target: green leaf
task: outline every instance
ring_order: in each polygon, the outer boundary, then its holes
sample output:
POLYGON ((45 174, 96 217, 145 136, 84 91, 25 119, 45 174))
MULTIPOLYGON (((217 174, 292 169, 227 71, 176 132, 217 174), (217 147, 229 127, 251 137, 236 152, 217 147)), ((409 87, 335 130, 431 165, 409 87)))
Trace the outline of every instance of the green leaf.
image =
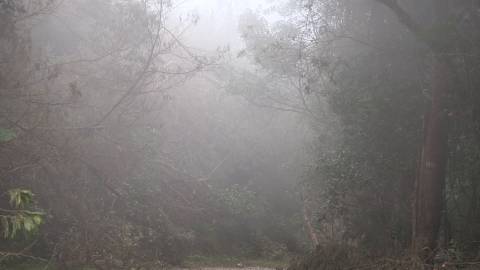
POLYGON ((33 200, 33 194, 30 190, 20 189, 13 189, 8 191, 10 199, 10 204, 16 208, 22 208, 31 204, 32 204, 33 200))
POLYGON ((0 219, 0 223, 2 228, 3 228, 3 234, 4 238, 8 238, 10 234, 10 229, 9 231, 10 225, 10 224, 8 220, 8 217, 4 216, 3 215, 0 219))
POLYGON ((16 138, 16 134, 13 130, 4 128, 0 128, 0 143, 3 142, 8 142, 16 138))
POLYGON ((23 227, 26 232, 30 232, 36 228, 36 225, 34 223, 32 218, 28 217, 27 217, 23 219, 23 227))
POLYGON ((11 229, 10 238, 14 238, 15 237, 17 232, 20 228, 20 218, 17 216, 15 216, 11 218, 11 229))
POLYGON ((33 234, 38 231, 38 229, 43 222, 45 214, 41 212, 28 210, 28 207, 33 206, 33 198, 34 194, 30 190, 22 189, 12 189, 8 191, 10 203, 15 210, 12 210, 12 215, 4 215, 0 216, 0 229, 2 230, 4 238, 8 238, 10 239, 15 238, 18 232, 21 232, 29 234, 33 234))
POLYGON ((37 226, 43 223, 43 219, 42 215, 33 215, 32 219, 35 225, 37 225, 37 226))

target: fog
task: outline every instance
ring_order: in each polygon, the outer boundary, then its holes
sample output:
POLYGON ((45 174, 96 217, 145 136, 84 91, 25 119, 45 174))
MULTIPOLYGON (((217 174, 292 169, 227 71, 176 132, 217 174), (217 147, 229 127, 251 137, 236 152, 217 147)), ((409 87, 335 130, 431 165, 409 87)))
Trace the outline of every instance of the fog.
POLYGON ((250 0, 244 1, 224 1, 208 0, 206 1, 196 0, 179 3, 178 9, 174 12, 181 18, 193 15, 198 17, 198 21, 195 26, 190 29, 185 35, 186 41, 194 47, 207 50, 214 50, 219 47, 230 46, 236 51, 242 48, 243 41, 238 30, 238 18, 248 9, 261 11, 267 9, 268 1, 254 1, 250 0))
POLYGON ((0 269, 54 270, 256 269, 325 270, 356 269, 477 269, 480 249, 480 187, 479 183, 480 131, 480 57, 480 4, 474 1, 430 0, 314 0, 0 0, 0 269))

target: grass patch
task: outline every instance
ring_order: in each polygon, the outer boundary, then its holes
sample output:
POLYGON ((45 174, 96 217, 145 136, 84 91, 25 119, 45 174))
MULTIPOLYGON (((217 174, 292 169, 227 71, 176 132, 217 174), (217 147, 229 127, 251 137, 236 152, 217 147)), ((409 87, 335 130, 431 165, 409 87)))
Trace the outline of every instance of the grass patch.
MULTIPOLYGON (((45 263, 19 263, 21 264, 9 265, 0 265, 0 269, 5 270, 62 270, 52 265, 48 265, 45 263)), ((94 268, 88 267, 82 267, 78 268, 73 268, 76 270, 95 270, 94 268)))
POLYGON ((14 264, 0 265, 1 270, 2 269, 9 270, 57 270, 50 266, 47 266, 47 264, 41 263, 21 263, 19 264, 14 264))
POLYGON ((211 256, 193 255, 187 257, 184 261, 183 266, 188 268, 209 267, 254 267, 277 268, 283 268, 287 266, 289 262, 289 258, 282 259, 278 260, 267 259, 263 258, 243 258, 223 256, 211 256))
MULTIPOLYGON (((277 268, 285 268, 289 263, 289 258, 277 260, 262 258, 244 258, 224 256, 213 256, 194 255, 186 257, 181 267, 189 268, 212 267, 238 268, 249 267, 260 267, 276 269, 277 268)), ((64 270, 51 265, 49 266, 43 263, 20 263, 22 264, 8 265, 0 265, 0 270, 64 270)), ((95 270, 94 268, 88 267, 83 267, 79 268, 75 268, 75 270, 95 270)))

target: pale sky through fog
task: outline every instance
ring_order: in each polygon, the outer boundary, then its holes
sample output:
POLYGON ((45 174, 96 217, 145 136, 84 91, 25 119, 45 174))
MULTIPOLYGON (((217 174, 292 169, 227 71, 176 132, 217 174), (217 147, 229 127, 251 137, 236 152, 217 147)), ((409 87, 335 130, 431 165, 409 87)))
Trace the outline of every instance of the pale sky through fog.
POLYGON ((240 49, 242 46, 242 40, 238 31, 238 17, 248 9, 262 13, 266 9, 272 5, 271 0, 185 0, 179 7, 179 16, 185 17, 188 14, 198 14, 199 20, 197 25, 189 29, 188 33, 184 34, 183 38, 190 46, 198 48, 210 50, 230 44, 232 50, 240 49))

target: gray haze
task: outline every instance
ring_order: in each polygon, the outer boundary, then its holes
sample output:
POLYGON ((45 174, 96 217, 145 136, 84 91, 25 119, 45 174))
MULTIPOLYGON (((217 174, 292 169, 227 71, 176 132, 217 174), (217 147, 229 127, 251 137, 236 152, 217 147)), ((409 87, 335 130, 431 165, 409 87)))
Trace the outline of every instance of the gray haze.
POLYGON ((387 270, 478 269, 480 257, 480 1, 463 0, 0 0, 0 269, 23 270, 61 270, 258 269, 321 270, 358 269, 387 270))

